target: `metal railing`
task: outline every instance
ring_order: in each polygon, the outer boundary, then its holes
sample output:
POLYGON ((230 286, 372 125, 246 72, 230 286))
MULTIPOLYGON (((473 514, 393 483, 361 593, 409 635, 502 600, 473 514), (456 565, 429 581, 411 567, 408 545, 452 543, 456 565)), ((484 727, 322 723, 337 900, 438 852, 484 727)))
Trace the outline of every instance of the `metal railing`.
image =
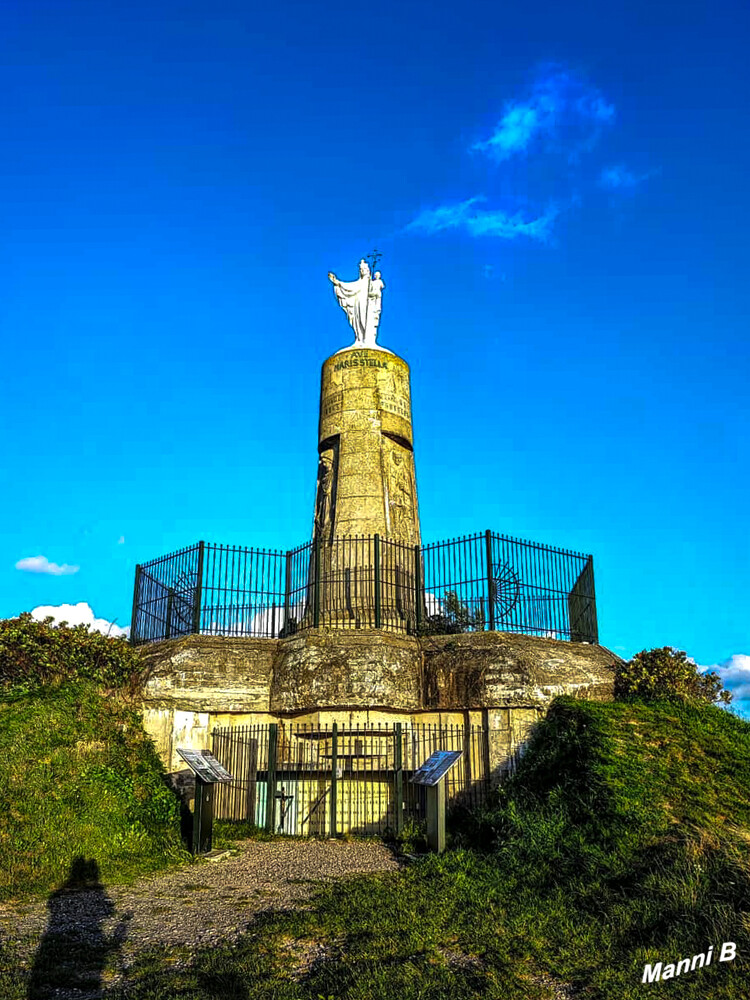
POLYGON ((446 777, 446 804, 449 811, 459 805, 473 810, 485 801, 490 789, 490 732, 480 726, 391 723, 358 727, 284 722, 212 730, 212 751, 233 777, 232 782, 217 786, 215 808, 217 818, 249 821, 269 832, 330 837, 345 833, 368 835, 400 832, 407 821, 421 822, 425 820, 425 788, 409 781, 419 766, 436 750, 463 750, 462 758, 446 777))
POLYGON ((377 535, 347 536, 306 543, 291 551, 256 549, 203 543, 136 567, 130 642, 137 644, 195 634, 281 639, 304 629, 326 626, 341 628, 374 628, 420 635, 496 630, 593 643, 598 639, 592 556, 512 538, 487 531, 424 546, 411 546, 377 535))

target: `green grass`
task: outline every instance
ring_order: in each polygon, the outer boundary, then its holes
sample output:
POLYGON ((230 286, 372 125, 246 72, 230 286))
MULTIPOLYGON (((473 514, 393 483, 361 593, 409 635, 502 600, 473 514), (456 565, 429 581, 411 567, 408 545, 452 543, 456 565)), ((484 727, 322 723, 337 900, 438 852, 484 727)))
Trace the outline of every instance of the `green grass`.
MULTIPOLYGON (((745 1000, 750 993, 750 725, 719 709, 671 704, 588 703, 559 698, 531 741, 517 774, 480 817, 454 817, 451 848, 443 857, 426 856, 402 872, 362 877, 318 888, 313 910, 264 914, 237 945, 197 952, 179 969, 163 951, 143 957, 130 974, 129 1000, 386 1000, 444 1000, 540 998, 552 995, 530 977, 543 972, 577 987, 579 1000, 637 1000, 658 995, 698 1000, 745 1000), (644 962, 677 961, 729 940, 737 942, 739 958, 651 986, 640 985, 644 962)), ((26 997, 20 977, 0 979, 7 1000, 26 997)), ((221 834, 228 842, 233 835, 230 827, 221 834)))
POLYGON ((747 997, 750 980, 748 911, 750 907, 750 724, 714 707, 672 704, 586 703, 559 698, 535 738, 517 776, 504 787, 498 807, 470 832, 495 846, 490 858, 501 876, 508 931, 522 944, 524 954, 563 979, 591 988, 593 997, 636 998, 656 989, 684 997, 747 997), (741 959, 649 987, 639 986, 644 962, 674 961, 728 940, 736 941, 741 959))
POLYGON ((581 997, 626 1000, 659 994, 706 1000, 746 1000, 750 981, 748 919, 750 907, 750 725, 721 710, 670 704, 601 704, 559 699, 536 733, 516 777, 505 785, 493 809, 454 828, 453 851, 418 861, 402 874, 364 878, 322 889, 313 912, 267 917, 238 947, 198 955, 193 967, 164 978, 158 969, 145 976, 133 993, 134 1000, 187 1000, 206 996, 288 1000, 399 998, 513 998, 549 995, 526 976, 540 970, 577 987, 581 997), (653 986, 640 985, 644 962, 675 961, 727 940, 737 942, 739 959, 653 986), (326 959, 297 979, 291 976, 292 958, 312 940, 326 945, 326 959))
POLYGON ((96 863, 102 883, 127 880, 189 858, 180 842, 179 804, 163 782, 164 770, 137 714, 112 695, 104 696, 93 682, 77 682, 21 694, 5 689, 0 694, 0 899, 29 897, 47 893, 68 881, 75 858, 83 857, 96 863))

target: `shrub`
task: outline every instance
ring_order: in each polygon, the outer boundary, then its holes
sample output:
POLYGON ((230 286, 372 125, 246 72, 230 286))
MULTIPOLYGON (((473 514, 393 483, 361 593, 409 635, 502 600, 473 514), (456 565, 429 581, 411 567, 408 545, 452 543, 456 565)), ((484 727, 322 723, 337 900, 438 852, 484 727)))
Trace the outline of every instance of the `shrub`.
POLYGON ((697 665, 689 660, 685 652, 668 647, 640 651, 629 661, 615 666, 615 697, 620 699, 634 697, 648 701, 666 698, 674 698, 685 701, 701 701, 731 703, 732 694, 723 687, 719 675, 713 671, 703 673, 699 671, 697 665))
POLYGON ((469 607, 461 602, 456 592, 448 591, 440 604, 440 611, 427 617, 421 624, 417 631, 419 635, 456 634, 472 631, 482 631, 485 625, 485 616, 481 601, 477 603, 473 611, 469 607))
POLYGON ((144 670, 138 655, 127 639, 110 637, 89 630, 87 625, 68 626, 66 621, 54 626, 52 616, 37 622, 30 613, 26 612, 16 618, 0 620, 0 687, 11 687, 30 692, 41 685, 58 684, 68 680, 82 679, 91 680, 107 688, 129 689, 133 693, 139 689, 144 679, 144 670))

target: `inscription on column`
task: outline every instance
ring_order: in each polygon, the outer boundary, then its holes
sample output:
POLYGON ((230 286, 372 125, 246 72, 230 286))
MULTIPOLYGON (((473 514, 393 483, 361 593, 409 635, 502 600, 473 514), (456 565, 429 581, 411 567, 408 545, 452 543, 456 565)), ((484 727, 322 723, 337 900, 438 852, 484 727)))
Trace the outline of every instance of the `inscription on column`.
POLYGON ((326 395, 321 402, 321 416, 325 418, 341 411, 343 407, 343 392, 339 391, 326 395))
POLYGON ((381 409, 395 414, 411 422, 410 406, 408 398, 389 393, 381 393, 379 397, 379 401, 381 409))

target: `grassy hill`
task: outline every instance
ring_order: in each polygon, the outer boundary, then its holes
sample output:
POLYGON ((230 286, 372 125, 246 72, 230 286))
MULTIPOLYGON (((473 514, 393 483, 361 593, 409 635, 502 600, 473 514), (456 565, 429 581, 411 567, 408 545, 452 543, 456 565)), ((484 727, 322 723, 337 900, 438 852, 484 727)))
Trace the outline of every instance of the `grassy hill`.
POLYGON ((139 715, 111 693, 105 696, 94 681, 68 682, 59 685, 40 686, 30 693, 7 688, 0 691, 0 899, 43 894, 65 882, 74 859, 82 855, 97 862, 103 882, 119 881, 187 858, 180 843, 179 807, 162 780, 163 768, 142 727, 139 715))
POLYGON ((671 704, 587 703, 561 697, 537 729, 516 776, 505 785, 497 803, 479 819, 464 817, 453 833, 453 848, 441 857, 426 857, 396 876, 365 877, 322 889, 313 911, 265 917, 237 947, 206 951, 188 971, 167 971, 155 959, 129 997, 135 1000, 186 1000, 206 996, 240 996, 249 1000, 369 1000, 394 996, 402 1000, 516 1000, 554 996, 551 983, 571 985, 577 1000, 632 1000, 659 995, 699 1000, 745 1000, 750 993, 750 864, 750 725, 719 708, 671 704), (644 963, 673 963, 713 946, 716 952, 711 966, 668 981, 642 985, 644 963), (299 981, 290 977, 290 948, 306 949, 314 941, 328 956, 299 981), (739 955, 732 963, 716 961, 723 941, 735 941, 739 955))
POLYGON ((656 989, 684 997, 744 997, 750 994, 750 724, 713 706, 672 703, 585 703, 561 697, 538 730, 517 776, 504 787, 500 805, 474 832, 493 844, 492 863, 502 881, 511 933, 516 932, 523 951, 562 978, 597 988, 592 995, 622 998, 651 995, 656 989), (739 959, 650 986, 639 986, 645 963, 670 962, 705 951, 713 943, 717 954, 723 941, 737 942, 739 959))
MULTIPOLYGON (((663 995, 698 1000, 747 1000, 750 985, 750 724, 719 708, 671 703, 588 703, 560 697, 537 728, 517 772, 482 816, 454 816, 450 849, 445 855, 424 857, 396 875, 365 876, 321 888, 312 910, 265 915, 237 945, 198 953, 192 966, 175 970, 164 952, 154 953, 133 970, 127 1000, 196 1000, 203 997, 240 997, 244 1000, 370 1000, 394 996, 402 1000, 515 1000, 551 997, 550 981, 573 985, 577 1000, 630 1000, 663 995), (713 965, 650 986, 640 983, 645 963, 675 963, 714 945, 713 965), (292 977, 290 954, 314 945, 324 957, 302 978, 292 977), (719 964, 721 943, 736 942, 738 958, 719 964)), ((162 788, 158 761, 135 716, 84 684, 4 701, 0 706, 0 758, 9 765, 0 793, 0 891, 6 895, 33 888, 40 893, 60 884, 74 855, 98 858, 105 884, 181 857, 176 806, 162 788)), ((8 979, 7 996, 24 996, 22 983, 8 979)))

